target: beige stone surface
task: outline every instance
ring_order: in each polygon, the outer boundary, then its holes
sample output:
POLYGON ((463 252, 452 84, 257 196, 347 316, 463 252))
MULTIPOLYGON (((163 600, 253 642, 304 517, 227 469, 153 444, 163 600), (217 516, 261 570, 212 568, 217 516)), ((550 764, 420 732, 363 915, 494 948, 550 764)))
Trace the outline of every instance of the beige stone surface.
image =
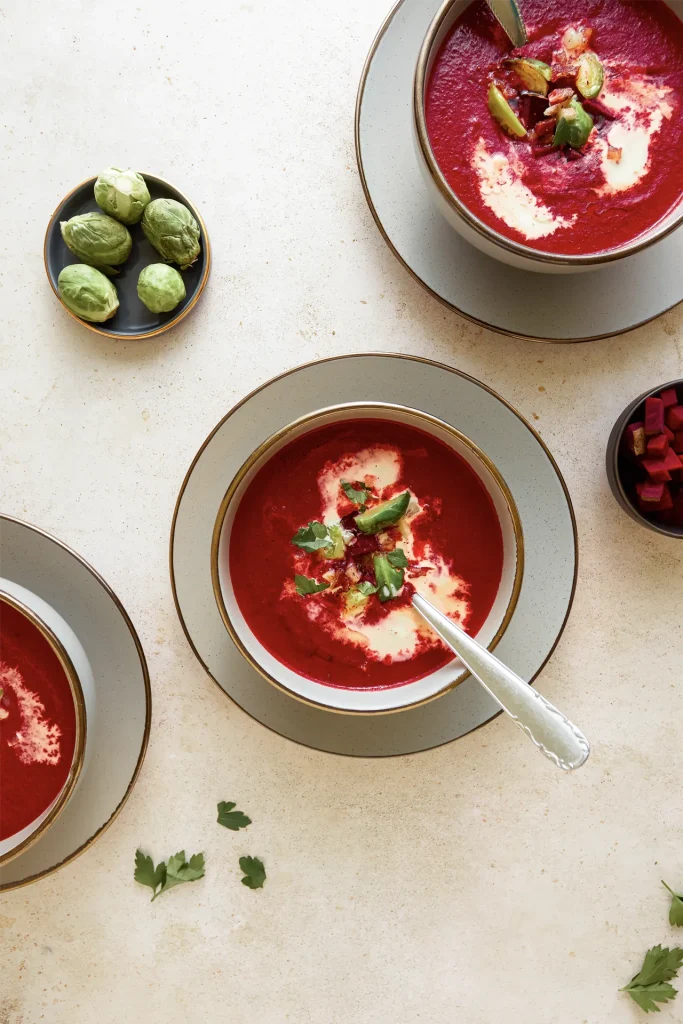
MULTIPOLYGON (((681 310, 626 336, 587 345, 552 347, 506 339, 469 324, 427 295, 389 253, 367 209, 353 158, 353 110, 360 69, 388 0, 254 0, 224 3, 172 0, 120 4, 3 0, 0 11, 2 234, 0 292, 2 307, 2 509, 52 531, 94 564, 120 595, 139 631, 149 662, 155 706, 150 748, 138 785, 116 824, 87 854, 54 876, 0 898, 0 1024, 185 1024, 632 1024, 640 1013, 618 989, 637 970, 647 946, 683 940, 668 926, 661 877, 683 887, 683 814, 681 795, 683 545, 640 530, 616 507, 604 478, 604 448, 612 422, 631 397, 683 372, 681 310), (272 375, 307 359, 372 349, 417 354, 444 361, 486 381, 532 419, 564 471, 576 508, 582 550, 578 590, 569 626, 539 686, 586 729, 594 754, 582 772, 566 778, 545 762, 504 718, 441 750, 385 761, 343 759, 298 747, 257 725, 227 700, 196 663, 175 617, 166 552, 172 511, 182 477, 205 435, 237 399, 272 375), (45 280, 41 249, 46 223, 56 203, 77 182, 118 160, 166 177, 193 198, 205 217, 214 245, 213 275, 199 307, 177 330, 147 342, 110 344, 76 325, 59 306, 45 280), (182 847, 207 853, 207 878, 151 903, 131 875, 138 844, 163 857, 182 847), (218 799, 234 799, 254 820, 249 832, 233 835, 213 823, 218 799), (238 855, 261 855, 269 873, 264 891, 252 893, 239 884, 238 855)), ((683 994, 657 1019, 683 1022, 683 994)))

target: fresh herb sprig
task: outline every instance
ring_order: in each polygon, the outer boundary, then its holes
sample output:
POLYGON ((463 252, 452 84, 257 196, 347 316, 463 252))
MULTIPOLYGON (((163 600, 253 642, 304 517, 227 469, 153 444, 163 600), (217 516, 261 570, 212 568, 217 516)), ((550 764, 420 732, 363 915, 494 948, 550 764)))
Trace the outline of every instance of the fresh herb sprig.
POLYGON ((318 583, 315 579, 306 577, 305 575, 295 574, 294 579, 297 594, 300 596, 306 596, 324 591, 330 587, 328 582, 318 583))
POLYGON ((237 805, 233 802, 220 801, 217 805, 218 816, 216 821, 221 825, 233 831, 238 831, 247 827, 252 823, 250 818, 240 811, 233 810, 237 805))
POLYGON ((292 539, 291 543, 310 553, 334 546, 334 542, 331 536, 328 527, 318 521, 310 521, 306 527, 301 527, 296 533, 292 539))
POLYGON ((675 998, 677 990, 669 983, 677 974, 683 962, 683 949, 676 947, 671 949, 657 945, 647 951, 641 969, 621 991, 627 992, 640 1008, 647 1012, 660 1012, 657 1003, 665 1003, 675 998))
POLYGON ((153 890, 152 902, 163 893, 180 884, 198 880, 205 875, 205 863, 203 853, 194 854, 187 862, 184 849, 169 858, 167 862, 160 862, 155 869, 153 859, 138 849, 135 856, 134 880, 148 887, 153 890))
POLYGON ((683 893, 675 892, 667 883, 662 880, 662 883, 671 895, 672 898, 669 913, 669 923, 675 927, 683 927, 683 893))
POLYGON ((241 879, 242 884, 253 890, 263 888, 264 882, 266 878, 266 872, 263 862, 257 858, 248 856, 244 856, 239 859, 239 866, 245 876, 241 879))
POLYGON ((345 480, 341 480, 341 487, 348 499, 354 504, 360 506, 360 511, 365 511, 368 501, 373 495, 372 491, 362 482, 357 481, 353 484, 345 480))

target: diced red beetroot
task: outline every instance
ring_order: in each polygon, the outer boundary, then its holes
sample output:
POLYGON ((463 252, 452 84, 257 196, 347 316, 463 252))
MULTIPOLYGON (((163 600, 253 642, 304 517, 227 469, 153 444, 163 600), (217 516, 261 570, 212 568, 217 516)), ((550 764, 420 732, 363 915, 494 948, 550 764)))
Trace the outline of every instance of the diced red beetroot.
POLYGON ((667 410, 666 422, 670 429, 675 432, 683 428, 683 405, 674 405, 667 410))
POLYGON ((669 490, 665 486, 661 499, 657 502, 644 500, 639 495, 638 504, 640 511, 647 515, 653 512, 658 512, 665 511, 673 507, 673 501, 669 490))
POLYGON ((683 430, 676 432, 672 445, 675 452, 679 454, 683 454, 683 430))
POLYGON ((522 91, 520 95, 519 110, 519 116, 525 128, 530 132, 538 123, 543 120, 544 112, 547 106, 547 102, 546 97, 526 91, 522 91))
POLYGON ((360 532, 355 521, 355 517, 358 513, 357 512, 343 517, 340 522, 342 528, 357 535, 360 532))
POLYGON ((597 99, 582 99, 582 107, 591 114, 603 117, 608 120, 614 120, 617 115, 597 99))
POLYGON ((643 502, 652 502, 657 503, 661 501, 663 496, 666 485, 664 482, 657 483, 651 482, 641 482, 636 484, 636 489, 640 499, 643 502))
POLYGON ((665 468, 670 472, 674 472, 683 468, 683 463, 678 455, 673 450, 669 449, 665 454, 661 460, 665 468))
POLYGON ((657 482, 670 481, 671 477, 663 459, 643 459, 642 464, 653 482, 657 482))
POLYGON ((629 424, 626 429, 625 435, 627 448, 633 455, 637 456, 644 455, 646 450, 646 440, 643 422, 638 422, 629 424))
POLYGON ((665 409, 667 409, 678 404, 678 399, 676 389, 672 387, 661 392, 659 397, 661 398, 665 409))
MULTIPOLYGON (((645 434, 649 436, 653 436, 662 433, 664 429, 664 408, 662 400, 656 397, 648 397, 645 402, 644 426, 645 434)), ((673 430, 677 429, 673 425, 669 424, 673 430)))
POLYGON ((540 158, 548 155, 558 150, 552 143, 547 145, 540 145, 536 144, 532 145, 532 154, 534 158, 540 158))
POLYGON ((669 440, 666 435, 663 433, 651 438, 647 440, 647 455, 656 458, 662 458, 669 449, 669 440))
POLYGON ((669 427, 665 425, 664 432, 668 439, 670 444, 672 444, 674 440, 674 433, 669 427))
POLYGON ((376 535, 360 535, 351 547, 351 553, 353 558, 379 550, 379 545, 376 535))

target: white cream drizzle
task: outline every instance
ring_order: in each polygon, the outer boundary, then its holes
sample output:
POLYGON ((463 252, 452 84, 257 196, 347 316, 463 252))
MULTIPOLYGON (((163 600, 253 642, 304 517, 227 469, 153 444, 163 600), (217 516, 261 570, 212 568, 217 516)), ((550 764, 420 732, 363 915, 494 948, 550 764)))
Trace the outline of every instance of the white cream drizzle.
POLYGON ((552 234, 560 228, 571 227, 577 217, 565 218, 554 215, 523 182, 523 166, 514 150, 514 143, 508 144, 508 153, 498 152, 492 153, 487 149, 484 138, 480 138, 474 151, 472 165, 478 179, 480 195, 486 206, 509 227, 521 233, 528 239, 538 239, 552 234))
MULTIPOLYGON (((20 720, 20 727, 11 738, 6 740, 7 746, 15 751, 18 758, 22 763, 29 764, 43 763, 56 766, 59 762, 61 754, 60 745, 61 730, 58 724, 50 721, 45 714, 45 708, 38 695, 27 688, 20 671, 0 661, 0 688, 10 690, 14 693, 17 703, 20 720)), ((8 712, 3 710, 0 719, 5 720, 8 716, 8 712)))
POLYGON ((618 114, 619 119, 614 122, 605 138, 596 136, 593 143, 600 153, 600 162, 605 182, 598 190, 599 195, 612 195, 633 188, 650 170, 649 148, 653 138, 660 130, 665 120, 673 116, 673 106, 667 97, 673 90, 669 87, 661 87, 642 75, 613 76, 610 69, 606 69, 606 80, 599 99, 611 110, 618 114), (622 149, 621 157, 618 161, 609 159, 609 148, 622 149))

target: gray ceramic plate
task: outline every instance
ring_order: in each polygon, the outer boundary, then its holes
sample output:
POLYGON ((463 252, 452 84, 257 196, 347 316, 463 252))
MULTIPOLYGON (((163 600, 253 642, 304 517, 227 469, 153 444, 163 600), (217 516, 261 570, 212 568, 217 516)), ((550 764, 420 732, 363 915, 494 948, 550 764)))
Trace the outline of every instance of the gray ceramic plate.
POLYGON ((0 560, 3 576, 20 584, 47 601, 72 627, 83 646, 93 670, 96 689, 97 713, 94 724, 88 722, 90 751, 86 772, 61 815, 39 842, 0 870, 0 891, 17 887, 51 873, 84 852, 114 820, 131 792, 138 775, 147 746, 151 721, 151 694, 145 658, 137 634, 121 603, 101 577, 79 556, 47 533, 13 518, 0 515, 0 560))
POLYGON ((170 546, 170 571, 176 606, 188 640, 201 663, 227 695, 259 722, 292 740, 330 752, 361 756, 381 756, 410 753, 446 743, 489 721, 500 708, 471 677, 432 703, 393 714, 374 714, 370 717, 339 714, 305 705, 273 687, 248 665, 231 641, 220 616, 212 588, 210 557, 211 540, 217 513, 226 490, 237 469, 263 440, 291 421, 319 407, 353 401, 383 401, 423 410, 459 428, 494 461, 510 488, 520 514, 525 542, 525 571, 516 610, 495 652, 529 682, 535 677, 550 656, 562 632, 573 598, 577 566, 575 523, 570 501, 558 468, 540 438, 512 407, 481 383, 444 365, 401 355, 368 354, 341 357, 308 364, 272 380, 247 397, 220 422, 199 450, 183 483, 174 514, 170 546))
POLYGON ((140 271, 149 264, 162 262, 160 255, 146 239, 140 223, 127 226, 133 241, 131 255, 119 268, 119 273, 111 279, 116 288, 120 304, 115 316, 101 324, 89 322, 75 315, 63 303, 58 291, 58 277, 63 267, 80 261, 67 247, 61 236, 60 222, 83 213, 100 212, 94 198, 95 177, 78 185, 59 205, 53 214, 47 227, 44 245, 44 257, 46 272, 52 289, 67 313, 88 329, 106 338, 138 340, 158 335, 176 325, 188 315, 196 304, 207 282, 211 263, 210 245, 205 225, 198 211, 188 198, 162 179, 144 172, 144 177, 153 200, 163 198, 173 199, 187 206, 200 226, 200 253, 196 262, 182 274, 187 294, 174 310, 166 313, 154 313, 147 309, 137 295, 137 284, 140 271))
POLYGON ((399 0, 378 32, 364 68, 358 94, 355 129, 358 165, 368 203, 382 234, 397 258, 435 297, 470 320, 504 334, 552 342, 588 341, 628 331, 658 316, 683 300, 683 277, 679 271, 683 257, 683 228, 641 253, 598 270, 571 276, 571 287, 580 290, 580 302, 566 304, 568 276, 518 271, 480 253, 457 234, 433 205, 419 170, 413 144, 411 90, 417 55, 428 27, 443 0, 399 0))

